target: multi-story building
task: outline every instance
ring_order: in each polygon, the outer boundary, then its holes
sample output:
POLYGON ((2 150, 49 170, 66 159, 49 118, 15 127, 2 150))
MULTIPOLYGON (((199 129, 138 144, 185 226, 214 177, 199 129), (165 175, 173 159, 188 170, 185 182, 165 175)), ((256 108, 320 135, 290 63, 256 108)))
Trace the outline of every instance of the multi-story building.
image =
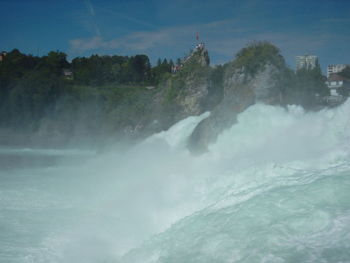
POLYGON ((296 59, 296 68, 297 70, 304 69, 313 69, 316 67, 318 59, 318 57, 314 55, 303 55, 301 56, 297 56, 296 59))
POLYGON ((336 73, 338 73, 345 69, 345 68, 350 65, 342 64, 337 64, 333 65, 328 65, 327 70, 327 78, 329 78, 331 74, 336 73))

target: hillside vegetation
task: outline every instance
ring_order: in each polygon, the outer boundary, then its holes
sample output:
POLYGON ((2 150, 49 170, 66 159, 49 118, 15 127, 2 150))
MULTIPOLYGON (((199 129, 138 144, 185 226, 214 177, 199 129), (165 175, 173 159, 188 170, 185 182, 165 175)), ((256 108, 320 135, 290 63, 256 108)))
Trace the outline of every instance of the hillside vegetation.
POLYGON ((8 53, 0 63, 0 128, 45 136, 68 138, 86 137, 123 136, 140 137, 166 128, 177 121, 190 115, 196 115, 208 110, 214 110, 236 88, 228 88, 236 83, 245 90, 240 94, 252 94, 252 88, 257 96, 263 93, 270 98, 278 94, 278 100, 263 100, 268 103, 272 102, 282 104, 298 104, 310 110, 317 106, 317 94, 322 97, 328 94, 319 65, 314 70, 303 70, 295 72, 287 67, 277 47, 267 42, 253 42, 238 52, 232 62, 214 67, 209 66, 210 60, 208 52, 205 48, 196 49, 176 65, 171 61, 158 59, 157 65, 152 67, 146 55, 126 56, 103 56, 79 57, 68 62, 65 54, 59 51, 51 52, 41 57, 26 55, 15 49, 8 53), (271 74, 265 87, 257 87, 267 74, 271 74), (173 66, 181 66, 176 74, 172 73, 173 66), (72 71, 72 75, 64 74, 72 71))

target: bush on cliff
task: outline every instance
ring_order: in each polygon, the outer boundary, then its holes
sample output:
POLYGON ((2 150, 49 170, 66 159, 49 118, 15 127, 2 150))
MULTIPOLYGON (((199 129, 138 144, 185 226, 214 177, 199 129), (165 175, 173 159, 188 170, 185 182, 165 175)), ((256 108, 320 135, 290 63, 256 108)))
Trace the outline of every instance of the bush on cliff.
POLYGON ((254 42, 250 44, 246 47, 242 49, 236 54, 236 58, 234 62, 234 66, 238 68, 244 67, 246 72, 252 76, 254 76, 261 68, 263 66, 269 63, 279 68, 285 65, 284 59, 280 53, 279 49, 270 43, 265 41, 261 42, 254 42))

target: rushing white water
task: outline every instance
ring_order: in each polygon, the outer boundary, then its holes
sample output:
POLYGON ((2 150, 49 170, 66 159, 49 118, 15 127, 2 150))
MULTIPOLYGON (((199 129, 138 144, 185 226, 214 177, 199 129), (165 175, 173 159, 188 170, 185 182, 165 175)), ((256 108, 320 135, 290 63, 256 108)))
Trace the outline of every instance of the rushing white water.
POLYGON ((113 152, 102 154, 83 153, 81 158, 72 159, 72 152, 68 152, 68 157, 45 166, 15 166, 0 171, 0 262, 219 262, 350 262, 350 100, 340 107, 315 113, 304 113, 300 107, 292 106, 287 109, 263 105, 255 105, 239 115, 238 123, 222 133, 206 154, 194 158, 186 149, 186 139, 200 120, 207 117, 208 113, 181 121, 165 132, 155 135, 128 152, 113 152))

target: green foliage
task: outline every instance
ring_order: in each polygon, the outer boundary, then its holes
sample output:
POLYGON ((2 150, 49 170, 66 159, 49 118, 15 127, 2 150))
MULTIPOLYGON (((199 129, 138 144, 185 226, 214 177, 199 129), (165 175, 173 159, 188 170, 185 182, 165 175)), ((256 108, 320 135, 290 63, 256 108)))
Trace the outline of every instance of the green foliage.
MULTIPOLYGON (((132 126, 143 125, 161 114, 150 111, 155 93, 164 88, 160 94, 165 95, 161 109, 171 114, 162 117, 170 120, 173 112, 178 110, 177 100, 186 93, 186 86, 205 84, 209 83, 207 100, 203 102, 205 108, 212 108, 223 98, 223 74, 227 65, 209 68, 209 56, 206 50, 196 50, 184 64, 181 70, 176 74, 170 74, 174 65, 173 61, 165 59, 159 59, 156 66, 151 67, 149 59, 146 55, 124 56, 105 56, 93 55, 89 57, 79 57, 74 59, 69 64, 66 54, 58 51, 50 52, 45 56, 39 57, 22 54, 19 50, 15 49, 8 53, 0 65, 0 125, 8 127, 35 130, 43 119, 48 116, 50 121, 63 123, 61 129, 68 133, 73 132, 71 127, 76 127, 78 120, 82 120, 81 129, 89 132, 101 130, 107 124, 109 131, 120 131, 128 125, 132 126), (63 70, 72 70, 74 79, 66 80, 63 74, 63 70), (144 89, 147 85, 158 86, 153 90, 144 89)), ((281 80, 285 102, 306 105, 314 103, 315 92, 321 95, 327 94, 324 84, 324 80, 319 67, 312 71, 301 71, 296 73, 287 70, 281 80)), ((265 63, 270 63, 278 67, 284 66, 284 61, 276 47, 266 42, 256 42, 241 50, 237 55, 233 67, 244 67, 250 75, 254 75, 265 63)))
POLYGON ((215 86, 219 86, 222 87, 223 85, 223 79, 225 67, 225 65, 217 65, 212 71, 211 76, 211 80, 215 86))
POLYGON ((62 75, 62 69, 65 68, 69 67, 69 64, 66 59, 67 55, 65 53, 57 51, 56 52, 50 51, 47 56, 45 56, 40 59, 39 68, 43 71, 47 71, 58 76, 62 75))
POLYGON ((138 55, 130 57, 114 56, 103 56, 93 55, 88 58, 81 58, 79 57, 72 60, 72 68, 74 75, 75 83, 86 85, 99 86, 111 83, 117 83, 121 84, 132 83, 148 83, 151 79, 151 67, 149 59, 146 55, 138 55))
POLYGON ((169 63, 165 58, 162 63, 160 58, 159 60, 158 58, 157 66, 156 66, 151 69, 151 82, 154 84, 158 84, 165 79, 168 78, 172 70, 173 65, 174 66, 172 61, 171 59, 169 63))
POLYGON ((307 109, 312 109, 318 105, 317 97, 320 96, 321 97, 329 95, 329 90, 325 84, 326 78, 322 75, 320 66, 317 61, 316 67, 313 69, 303 69, 299 70, 295 73, 291 71, 287 72, 284 77, 284 82, 283 97, 285 104, 294 104, 301 105, 307 109))
POLYGON ((224 77, 224 73, 226 65, 217 65, 210 73, 210 83, 208 89, 208 98, 206 102, 205 108, 211 109, 212 107, 216 105, 223 99, 224 93, 223 81, 224 77))
POLYGON ((59 116, 65 116, 66 121, 70 118, 82 116, 90 123, 88 115, 92 115, 90 119, 98 121, 117 109, 129 107, 135 118, 137 114, 145 116, 145 108, 150 102, 145 103, 141 96, 147 97, 154 92, 145 89, 145 85, 154 85, 163 79, 170 78, 173 62, 165 59, 156 67, 152 68, 147 55, 136 55, 131 57, 121 56, 105 56, 93 55, 87 58, 81 57, 73 59, 72 64, 68 62, 65 53, 57 51, 49 52, 46 56, 38 57, 22 54, 18 49, 10 51, 0 65, 0 125, 35 129, 44 116, 50 115, 52 119, 59 119, 59 116), (68 80, 64 77, 63 70, 72 70, 73 78, 68 80), (98 111, 91 111, 87 105, 94 105, 98 111), (71 117, 65 114, 71 110, 71 117), (86 109, 86 113, 81 113, 82 109, 86 109), (100 116, 97 112, 104 112, 100 116))
POLYGON ((340 88, 338 89, 338 93, 343 96, 346 97, 348 97, 350 94, 350 66, 347 66, 343 71, 339 73, 339 75, 344 77, 345 78, 344 85, 340 88))
POLYGON ((278 48, 268 42, 254 42, 237 53, 233 66, 237 68, 244 68, 246 73, 253 76, 267 64, 273 65, 280 70, 281 73, 275 77, 277 82, 277 87, 282 93, 282 99, 284 104, 296 104, 301 105, 305 108, 309 109, 317 106, 317 98, 318 96, 322 97, 328 95, 329 91, 325 84, 325 77, 322 75, 320 66, 317 61, 316 67, 312 70, 304 69, 294 72, 286 67, 283 57, 281 56, 278 48))
POLYGON ((337 92, 341 95, 345 97, 349 97, 350 95, 350 85, 348 84, 343 86, 339 88, 338 88, 337 92))
POLYGON ((280 54, 279 49, 270 43, 268 42, 254 42, 249 45, 241 50, 236 54, 236 58, 234 62, 234 66, 238 68, 244 67, 247 73, 253 76, 261 69, 261 67, 268 63, 270 63, 278 67, 284 66, 285 63, 283 58, 280 54))
POLYGON ((340 75, 350 80, 350 66, 347 66, 346 68, 342 70, 339 74, 340 75))
POLYGON ((185 85, 184 79, 180 77, 176 76, 169 82, 170 84, 169 86, 168 84, 168 89, 166 93, 165 100, 164 102, 167 104, 173 103, 175 99, 181 92, 185 85))
POLYGON ((50 105, 62 94, 63 90, 64 82, 62 78, 62 68, 67 66, 66 55, 61 52, 51 52, 46 56, 40 58, 22 54, 16 48, 13 51, 9 52, 0 65, 1 101, 2 101, 0 119, 2 124, 18 126, 24 126, 28 125, 35 126, 33 120, 37 120, 41 118, 50 105))

